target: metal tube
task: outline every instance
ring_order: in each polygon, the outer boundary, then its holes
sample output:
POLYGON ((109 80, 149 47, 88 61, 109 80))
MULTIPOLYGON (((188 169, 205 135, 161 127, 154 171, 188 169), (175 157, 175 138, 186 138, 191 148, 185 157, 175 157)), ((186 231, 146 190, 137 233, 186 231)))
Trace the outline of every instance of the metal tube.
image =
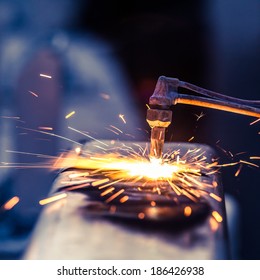
POLYGON ((174 104, 184 104, 189 105, 198 106, 220 110, 239 114, 244 115, 260 118, 260 109, 244 105, 226 101, 217 100, 194 96, 189 95, 179 94, 177 98, 174 100, 174 104))

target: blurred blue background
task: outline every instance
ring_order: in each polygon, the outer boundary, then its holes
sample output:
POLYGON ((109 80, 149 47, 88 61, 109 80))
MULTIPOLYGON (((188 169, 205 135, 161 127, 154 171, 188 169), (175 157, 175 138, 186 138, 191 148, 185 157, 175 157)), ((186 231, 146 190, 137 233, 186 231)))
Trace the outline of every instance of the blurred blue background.
MULTIPOLYGON (((42 0, 0 0, 0 125, 1 129, 0 144, 1 162, 37 162, 41 159, 20 154, 6 153, 6 149, 54 155, 70 147, 70 143, 54 138, 50 138, 19 128, 24 127, 36 129, 40 126, 54 127, 54 132, 76 140, 81 137, 66 128, 70 126, 89 132, 96 137, 112 139, 116 136, 104 128, 111 124, 121 126, 120 113, 126 116, 128 133, 135 136, 137 140, 148 140, 147 127, 145 119, 147 102, 160 75, 175 77, 224 94, 246 99, 260 99, 259 69, 260 65, 260 4, 258 0, 166 1, 42 0), (64 116, 73 110, 77 111, 75 116, 65 121, 64 116), (40 72, 51 75, 52 79, 39 77, 40 72), (19 116, 20 120, 5 118, 9 116, 19 116), (38 98, 29 92, 37 93, 38 98)), ((216 149, 223 162, 234 162, 240 159, 246 160, 251 156, 260 156, 259 139, 260 123, 250 126, 251 118, 199 108, 178 105, 173 108, 173 122, 166 138, 173 141, 187 141, 194 135, 194 142, 205 143, 216 149), (198 121, 196 116, 202 112, 206 115, 198 121)), ((11 211, 0 211, 0 259, 19 259, 25 249, 30 234, 41 210, 36 202, 47 195, 55 175, 46 170, 26 170, 0 169, 0 207, 14 195, 20 196, 20 201, 11 211)), ((230 195, 238 202, 239 220, 236 226, 236 259, 260 259, 260 211, 258 207, 260 178, 258 168, 244 166, 239 176, 235 177, 236 167, 222 169, 223 184, 226 194, 230 195)))

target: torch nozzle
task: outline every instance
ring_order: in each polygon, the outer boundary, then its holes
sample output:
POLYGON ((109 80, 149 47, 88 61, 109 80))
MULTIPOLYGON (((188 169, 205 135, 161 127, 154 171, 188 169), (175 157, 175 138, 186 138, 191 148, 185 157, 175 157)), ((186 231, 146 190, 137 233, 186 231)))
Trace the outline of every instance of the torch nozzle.
POLYGON ((149 109, 147 112, 147 121, 149 124, 151 128, 150 154, 149 155, 150 159, 154 158, 158 159, 162 159, 162 156, 165 138, 165 132, 167 127, 171 124, 172 116, 172 111, 170 110, 154 109, 149 109))
POLYGON ((153 127, 151 130, 151 134, 150 151, 149 158, 151 159, 155 158, 156 159, 162 159, 163 150, 165 138, 165 127, 153 127))
POLYGON ((172 113, 170 109, 171 105, 182 104, 197 106, 230 112, 242 115, 260 118, 260 100, 245 100, 228 96, 205 89, 186 82, 181 81, 177 79, 161 76, 158 80, 153 94, 149 100, 149 105, 156 109, 148 109, 147 114, 147 121, 151 128, 150 158, 162 159, 163 148, 164 144, 166 128, 171 124, 172 118, 172 113), (203 97, 177 93, 179 87, 187 89, 201 94, 203 97))

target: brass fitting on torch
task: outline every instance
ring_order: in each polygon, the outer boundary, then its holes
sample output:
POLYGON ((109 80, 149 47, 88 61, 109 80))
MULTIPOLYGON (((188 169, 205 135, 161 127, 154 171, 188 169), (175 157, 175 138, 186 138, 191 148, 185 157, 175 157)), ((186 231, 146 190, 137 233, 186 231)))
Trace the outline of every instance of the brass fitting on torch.
POLYGON ((171 124, 172 120, 172 111, 170 110, 174 97, 177 96, 177 88, 179 83, 179 79, 168 78, 164 76, 160 76, 158 80, 153 94, 149 100, 149 106, 152 108, 147 110, 147 115, 146 119, 151 129, 150 155, 149 153, 150 158, 154 158, 161 159, 162 157, 163 150, 165 138, 165 132, 167 127, 171 124))
POLYGON ((150 154, 150 158, 158 158, 158 159, 162 158, 163 149, 165 138, 165 131, 167 127, 171 124, 172 118, 172 112, 171 110, 149 109, 148 109, 147 113, 147 117, 146 119, 151 128, 151 133, 150 154))
POLYGON ((245 100, 228 96, 205 89, 178 79, 161 76, 158 80, 153 94, 149 100, 149 105, 151 109, 147 109, 147 115, 146 119, 151 128, 150 159, 153 158, 162 159, 163 148, 165 139, 165 129, 171 124, 172 118, 172 112, 170 107, 178 103, 183 104, 203 107, 215 109, 253 117, 260 118, 260 108, 254 108, 253 106, 260 106, 260 100, 245 100), (178 86, 198 93, 206 97, 195 96, 186 94, 178 94, 178 86))

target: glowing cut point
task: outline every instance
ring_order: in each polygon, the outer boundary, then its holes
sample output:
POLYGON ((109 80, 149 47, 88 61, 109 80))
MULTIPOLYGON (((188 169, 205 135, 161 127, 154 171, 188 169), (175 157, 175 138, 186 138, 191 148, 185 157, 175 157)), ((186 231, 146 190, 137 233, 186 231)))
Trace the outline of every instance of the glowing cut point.
POLYGON ((133 164, 128 167, 130 177, 131 176, 141 176, 152 179, 156 180, 157 179, 163 179, 172 178, 173 174, 177 172, 178 172, 178 167, 175 165, 171 165, 164 163, 162 163, 160 159, 153 159, 149 162, 141 162, 137 164, 133 164))
POLYGON ((76 154, 78 154, 78 156, 81 152, 81 148, 80 147, 76 147, 75 150, 76 154))

